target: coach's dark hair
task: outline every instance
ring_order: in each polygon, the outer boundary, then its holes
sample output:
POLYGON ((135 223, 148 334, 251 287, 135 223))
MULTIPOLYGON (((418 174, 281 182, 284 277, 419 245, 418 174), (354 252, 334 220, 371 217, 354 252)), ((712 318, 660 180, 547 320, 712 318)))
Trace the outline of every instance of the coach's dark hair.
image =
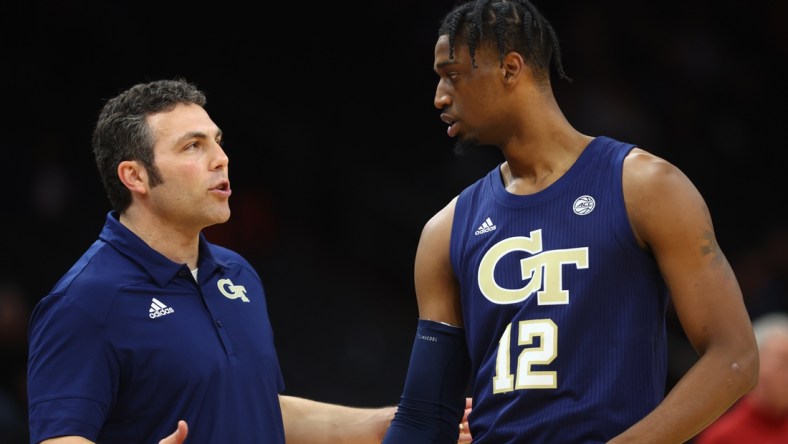
POLYGON ((552 61, 558 77, 571 80, 564 72, 558 38, 556 33, 545 17, 527 0, 461 0, 444 18, 439 29, 439 35, 448 35, 450 47, 450 57, 453 58, 458 36, 462 37, 469 50, 473 67, 477 67, 475 57, 476 49, 483 45, 488 44, 497 48, 501 65, 506 52, 515 51, 521 54, 537 76, 549 77, 549 70, 552 61))
POLYGON ((120 212, 126 211, 131 202, 131 193, 119 179, 117 169, 121 161, 134 160, 141 162, 147 170, 151 186, 159 185, 162 181, 160 173, 154 163, 154 139, 145 119, 148 115, 171 110, 178 104, 196 104, 204 108, 206 101, 205 94, 194 85, 182 79, 154 81, 135 85, 106 102, 99 115, 92 139, 92 147, 99 173, 109 200, 113 208, 120 212))

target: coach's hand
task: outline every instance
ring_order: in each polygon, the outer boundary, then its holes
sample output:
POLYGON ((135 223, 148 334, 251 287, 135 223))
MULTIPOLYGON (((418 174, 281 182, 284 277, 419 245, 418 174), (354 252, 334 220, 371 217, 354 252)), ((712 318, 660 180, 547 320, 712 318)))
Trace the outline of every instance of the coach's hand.
POLYGON ((458 444, 468 443, 472 442, 472 438, 469 427, 468 420, 468 415, 472 409, 472 398, 467 396, 466 401, 465 408, 463 417, 459 426, 460 430, 458 444))
POLYGON ((184 420, 180 420, 177 427, 176 431, 167 437, 161 440, 159 444, 182 444, 184 441, 188 433, 188 428, 187 424, 184 420))

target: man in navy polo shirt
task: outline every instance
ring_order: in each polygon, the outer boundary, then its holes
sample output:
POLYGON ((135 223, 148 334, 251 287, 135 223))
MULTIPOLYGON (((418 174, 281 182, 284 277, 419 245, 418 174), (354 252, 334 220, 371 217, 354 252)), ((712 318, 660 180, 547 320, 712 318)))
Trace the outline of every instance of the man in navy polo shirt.
POLYGON ((93 138, 93 151, 112 209, 97 240, 37 305, 31 318, 28 381, 30 435, 32 443, 130 443, 183 442, 188 430, 188 443, 267 443, 322 442, 380 442, 396 407, 356 408, 279 395, 284 388, 260 277, 244 258, 228 249, 209 243, 201 232, 204 228, 227 221, 230 216, 228 158, 222 147, 222 133, 204 109, 205 95, 191 84, 181 80, 165 80, 136 85, 107 102, 98 119, 93 138))

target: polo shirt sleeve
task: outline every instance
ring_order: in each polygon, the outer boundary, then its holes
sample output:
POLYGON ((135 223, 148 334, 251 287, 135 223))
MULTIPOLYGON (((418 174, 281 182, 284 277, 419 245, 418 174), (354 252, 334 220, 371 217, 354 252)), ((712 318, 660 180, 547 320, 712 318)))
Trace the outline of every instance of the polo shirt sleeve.
POLYGON ((102 314, 66 295, 49 295, 39 302, 32 313, 29 329, 28 388, 30 441, 35 442, 57 436, 77 435, 95 441, 114 400, 114 395, 117 391, 119 368, 104 330, 102 314))

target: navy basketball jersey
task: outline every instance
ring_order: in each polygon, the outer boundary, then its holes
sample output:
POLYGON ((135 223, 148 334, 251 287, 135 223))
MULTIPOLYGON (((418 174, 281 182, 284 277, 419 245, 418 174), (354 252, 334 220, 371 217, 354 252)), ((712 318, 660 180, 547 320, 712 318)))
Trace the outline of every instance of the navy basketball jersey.
POLYGON ((666 336, 665 317, 668 293, 652 255, 639 248, 627 218, 622 189, 622 164, 633 146, 605 137, 598 137, 589 144, 569 170, 548 188, 532 195, 514 195, 505 190, 498 167, 459 194, 453 222, 450 251, 452 265, 460 283, 465 330, 473 369, 473 406, 470 422, 474 443, 602 443, 621 432, 650 412, 664 397, 666 373, 666 336))

